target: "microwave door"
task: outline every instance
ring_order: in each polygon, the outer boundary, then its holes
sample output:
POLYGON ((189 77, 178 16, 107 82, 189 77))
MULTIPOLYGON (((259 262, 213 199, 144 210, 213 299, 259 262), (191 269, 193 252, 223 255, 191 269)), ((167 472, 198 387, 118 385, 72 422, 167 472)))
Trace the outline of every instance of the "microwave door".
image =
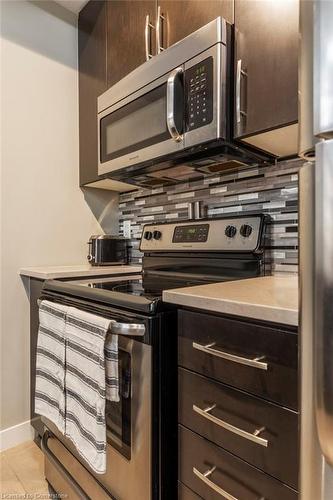
POLYGON ((133 94, 109 107, 98 115, 99 175, 108 173, 112 179, 113 172, 157 159, 178 151, 184 148, 183 134, 184 120, 184 109, 183 68, 181 66, 142 88, 133 94))

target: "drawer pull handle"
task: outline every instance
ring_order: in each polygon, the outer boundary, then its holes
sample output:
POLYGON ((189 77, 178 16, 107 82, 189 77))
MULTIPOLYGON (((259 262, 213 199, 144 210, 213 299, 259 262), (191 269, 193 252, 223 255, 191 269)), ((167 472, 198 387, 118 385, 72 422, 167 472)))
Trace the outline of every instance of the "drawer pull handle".
POLYGON ((211 468, 204 473, 202 473, 197 469, 193 466, 193 473, 202 481, 208 486, 224 498, 228 500, 238 500, 238 499, 224 490, 211 480, 209 477, 216 469, 216 465, 211 468))
POLYGON ((213 348, 217 344, 213 343, 206 345, 204 345, 193 342, 192 344, 193 348, 214 356, 215 356, 237 363, 253 367, 258 369, 267 370, 269 365, 266 362, 260 361, 265 358, 262 356, 251 359, 232 354, 213 348))
MULTIPOLYGON (((210 475, 216 470, 216 466, 213 466, 204 473, 202 473, 197 469, 193 466, 193 473, 202 481, 208 486, 220 495, 227 500, 238 500, 238 499, 220 487, 210 479, 209 478, 210 475)), ((258 500, 265 500, 265 498, 261 496, 258 500)))
POLYGON ((265 430, 265 427, 262 427, 254 431, 254 433, 250 433, 218 418, 210 413, 214 409, 216 408, 216 404, 214 404, 204 409, 203 409, 194 404, 192 407, 194 412, 221 427, 239 436, 249 440, 264 447, 268 447, 268 441, 258 435, 265 430))

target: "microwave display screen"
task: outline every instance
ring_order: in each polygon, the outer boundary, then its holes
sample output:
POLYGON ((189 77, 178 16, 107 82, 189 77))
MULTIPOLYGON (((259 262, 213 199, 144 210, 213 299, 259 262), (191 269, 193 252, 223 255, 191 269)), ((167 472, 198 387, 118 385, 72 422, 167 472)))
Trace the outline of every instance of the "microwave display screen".
POLYGON ((177 226, 176 225, 174 232, 172 241, 175 243, 181 243, 202 242, 206 242, 208 237, 209 228, 209 224, 199 224, 201 225, 177 226))
POLYGON ((166 122, 166 83, 149 92, 123 106, 101 119, 100 126, 101 161, 107 161, 144 148, 170 138, 166 122))

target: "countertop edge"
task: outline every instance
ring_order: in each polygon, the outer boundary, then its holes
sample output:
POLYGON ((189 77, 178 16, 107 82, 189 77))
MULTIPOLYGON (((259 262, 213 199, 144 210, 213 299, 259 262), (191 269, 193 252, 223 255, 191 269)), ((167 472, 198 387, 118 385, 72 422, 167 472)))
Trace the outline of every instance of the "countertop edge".
POLYGON ((115 275, 134 274, 141 273, 142 269, 141 266, 124 266, 124 269, 120 269, 120 266, 110 266, 103 268, 99 267, 83 270, 76 270, 74 269, 66 271, 64 270, 60 271, 46 271, 34 270, 34 268, 21 268, 18 273, 21 277, 22 276, 30 278, 35 278, 44 280, 49 279, 69 278, 82 277, 99 277, 115 275))
POLYGON ((179 293, 175 290, 163 291, 163 299, 165 302, 172 303, 177 305, 196 309, 202 311, 212 312, 231 315, 239 317, 252 319, 298 327, 298 312, 297 310, 280 307, 236 301, 220 298, 211 298, 199 297, 189 294, 187 295, 179 293))

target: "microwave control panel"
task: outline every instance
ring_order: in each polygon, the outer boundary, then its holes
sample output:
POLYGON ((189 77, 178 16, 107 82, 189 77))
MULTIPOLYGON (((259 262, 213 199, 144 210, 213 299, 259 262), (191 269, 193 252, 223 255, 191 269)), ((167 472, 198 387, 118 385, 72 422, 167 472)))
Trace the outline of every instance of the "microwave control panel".
POLYGON ((208 124, 212 121, 213 117, 213 57, 208 57, 208 58, 186 70, 185 78, 186 86, 186 103, 187 107, 186 112, 186 130, 189 131, 199 128, 208 124))

